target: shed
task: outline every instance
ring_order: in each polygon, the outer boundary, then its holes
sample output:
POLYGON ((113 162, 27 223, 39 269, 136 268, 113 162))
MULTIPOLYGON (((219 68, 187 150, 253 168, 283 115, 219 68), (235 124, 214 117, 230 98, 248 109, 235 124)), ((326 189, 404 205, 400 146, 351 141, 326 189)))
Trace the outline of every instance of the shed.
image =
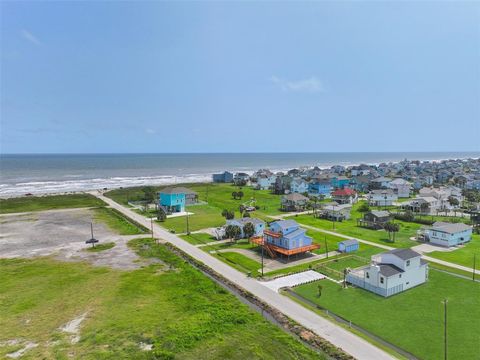
POLYGON ((359 249, 359 244, 358 240, 354 239, 349 239, 351 240, 345 240, 338 243, 338 251, 344 253, 348 253, 356 251, 359 249))

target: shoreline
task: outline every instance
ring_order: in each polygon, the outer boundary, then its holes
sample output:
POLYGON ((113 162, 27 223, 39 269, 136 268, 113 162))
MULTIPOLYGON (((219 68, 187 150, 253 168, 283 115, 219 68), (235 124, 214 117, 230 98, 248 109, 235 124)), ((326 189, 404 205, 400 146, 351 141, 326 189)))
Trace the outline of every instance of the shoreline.
MULTIPOLYGON (((148 176, 121 176, 101 178, 95 178, 71 180, 54 180, 36 181, 12 183, 0 183, 0 199, 20 197, 25 197, 27 193, 35 196, 58 195, 72 194, 107 189, 109 190, 145 186, 164 186, 191 183, 212 183, 212 172, 200 174, 168 175, 148 176)), ((251 175, 259 169, 268 169, 274 173, 287 171, 295 168, 304 169, 310 169, 317 167, 322 170, 328 169, 334 166, 342 166, 347 168, 364 164, 371 166, 377 166, 382 163, 393 164, 399 163, 401 161, 390 161, 388 162, 360 162, 358 163, 342 162, 338 164, 310 165, 303 165, 291 167, 276 167, 260 166, 255 169, 242 167, 233 167, 225 170, 232 172, 243 172, 251 175)), ((411 161, 419 161, 422 163, 440 163, 446 161, 462 161, 470 159, 478 160, 480 157, 454 157, 450 158, 423 160, 408 160, 411 161)))

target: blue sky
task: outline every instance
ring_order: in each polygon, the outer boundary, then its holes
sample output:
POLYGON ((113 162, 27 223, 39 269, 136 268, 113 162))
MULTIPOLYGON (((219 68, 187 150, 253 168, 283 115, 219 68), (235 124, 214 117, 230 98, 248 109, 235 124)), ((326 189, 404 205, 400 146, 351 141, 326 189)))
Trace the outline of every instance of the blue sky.
POLYGON ((1 2, 1 153, 123 152, 364 151, 480 151, 480 2, 259 2, 11 2, 1 2))

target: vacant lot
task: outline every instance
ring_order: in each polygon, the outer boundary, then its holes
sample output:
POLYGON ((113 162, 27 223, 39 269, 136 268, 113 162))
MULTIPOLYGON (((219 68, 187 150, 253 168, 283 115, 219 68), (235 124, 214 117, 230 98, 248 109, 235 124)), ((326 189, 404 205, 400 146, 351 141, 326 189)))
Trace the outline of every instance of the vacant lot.
POLYGON ((84 263, 77 264, 58 262, 47 259, 25 260, 0 260, 2 279, 0 283, 0 357, 23 348, 30 342, 37 346, 25 352, 23 359, 128 359, 319 359, 324 357, 313 352, 275 326, 268 323, 229 293, 167 250, 164 246, 155 244, 149 240, 137 240, 132 244, 142 257, 160 261, 136 271, 121 272, 106 268, 92 267, 84 263))
MULTIPOLYGON (((126 247, 126 243, 133 236, 120 236, 125 225, 123 219, 113 215, 106 209, 99 209, 72 209, 49 211, 43 211, 18 215, 4 215, 0 216, 1 227, 2 231, 0 237, 0 257, 6 258, 43 256, 52 255, 64 260, 86 260, 98 265, 108 265, 116 268, 129 269, 136 268, 142 265, 136 263, 138 257, 126 247), (89 247, 84 242, 91 237, 90 225, 93 221, 94 237, 99 240, 99 244, 115 243, 115 247, 105 251, 94 253, 82 251, 89 247), (99 210, 101 213, 102 222, 96 221, 99 210), (104 219, 108 225, 103 224, 104 219)), ((141 233, 136 227, 134 233, 141 233)), ((128 229, 134 226, 129 224, 128 229)))
POLYGON ((430 359, 435 360, 443 358, 443 299, 448 298, 448 320, 449 358, 456 359, 478 359, 480 339, 480 284, 436 271, 431 269, 429 282, 387 299, 364 290, 351 287, 344 289, 339 285, 325 279, 320 282, 323 287, 321 298, 317 297, 317 282, 297 287, 295 291, 310 300, 368 330, 423 359, 430 359))
POLYGON ((104 206, 105 204, 103 201, 89 194, 72 194, 70 195, 56 195, 33 197, 23 197, 4 199, 0 199, 0 214, 22 212, 71 208, 91 207, 104 206))

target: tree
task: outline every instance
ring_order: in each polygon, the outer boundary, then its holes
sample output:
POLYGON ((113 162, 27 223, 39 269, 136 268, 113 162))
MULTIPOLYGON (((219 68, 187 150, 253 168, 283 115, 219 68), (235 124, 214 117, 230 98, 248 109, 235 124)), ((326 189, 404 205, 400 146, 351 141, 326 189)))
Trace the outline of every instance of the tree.
POLYGON ((158 211, 157 216, 157 220, 163 222, 166 220, 166 214, 164 210, 162 209, 164 208, 159 208, 158 211))
POLYGON ((248 211, 244 211, 243 215, 241 215, 245 218, 247 218, 251 217, 250 213, 248 211))
POLYGON ((452 206, 456 207, 460 205, 460 203, 458 199, 452 196, 451 195, 448 199, 449 204, 452 206))
POLYGON ((245 238, 249 238, 253 236, 255 234, 255 230, 254 226, 252 222, 248 222, 244 225, 243 230, 243 231, 245 238))
POLYGON ((232 195, 233 199, 235 199, 236 201, 238 194, 235 190, 233 193, 232 191, 232 195))
POLYGON ((391 222, 387 222, 384 227, 384 229, 388 232, 389 238, 391 241, 395 242, 395 235, 399 230, 400 229, 399 224, 391 222))
POLYGON ((224 217, 228 220, 230 220, 234 218, 234 212, 226 209, 224 209, 221 214, 224 217))
POLYGON ((413 222, 415 219, 415 217, 412 211, 410 210, 406 210, 404 215, 403 220, 409 222, 413 222))
POLYGON ((358 207, 358 211, 361 212, 366 212, 370 211, 370 207, 367 202, 362 202, 358 207))
POLYGON ((240 213, 244 213, 245 209, 245 207, 242 203, 239 207, 239 211, 240 213))
POLYGON ((241 230, 239 226, 235 225, 227 225, 225 229, 225 233, 226 237, 231 239, 234 240, 238 239, 239 238, 241 234, 241 230))
POLYGON ((241 191, 240 191, 236 193, 238 194, 237 195, 238 199, 240 199, 241 200, 244 195, 245 194, 241 191))
POLYGON ((317 290, 317 297, 321 298, 319 297, 321 297, 323 288, 322 285, 318 285, 317 290))
POLYGON ((153 203, 156 199, 156 192, 154 187, 150 186, 146 186, 142 188, 142 190, 144 194, 144 200, 148 203, 146 204, 153 203))

